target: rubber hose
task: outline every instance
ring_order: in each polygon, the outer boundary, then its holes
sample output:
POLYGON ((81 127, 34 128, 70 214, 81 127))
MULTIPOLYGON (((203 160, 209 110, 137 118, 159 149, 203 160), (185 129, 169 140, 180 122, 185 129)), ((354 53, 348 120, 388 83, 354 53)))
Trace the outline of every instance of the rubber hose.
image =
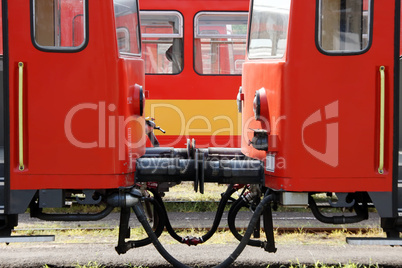
POLYGON ((360 206, 356 203, 354 206, 354 210, 355 208, 356 215, 352 216, 335 216, 329 217, 324 215, 320 212, 316 203, 314 199, 310 194, 309 196, 309 206, 314 216, 320 221, 324 223, 331 224, 346 224, 359 222, 368 218, 367 204, 363 202, 363 207, 360 206))
POLYGON ((203 242, 204 242, 211 238, 216 231, 219 226, 223 214, 227 203, 232 194, 237 191, 233 188, 234 184, 230 184, 221 199, 219 203, 217 212, 214 219, 213 225, 209 232, 201 237, 203 242))
POLYGON ((104 218, 110 214, 114 208, 113 206, 109 205, 105 208, 105 209, 98 213, 90 214, 51 214, 43 213, 39 211, 33 211, 32 213, 32 217, 35 217, 42 220, 49 221, 97 221, 104 218))
MULTIPOLYGON (((163 216, 159 218, 158 224, 154 232, 157 237, 159 237, 162 233, 164 229, 166 220, 166 217, 164 217, 163 210, 157 200, 153 199, 149 199, 148 201, 151 201, 158 211, 158 215, 162 215, 163 216)), ((148 237, 140 240, 133 240, 126 242, 129 243, 130 243, 132 248, 136 248, 148 245, 153 241, 148 237)))
MULTIPOLYGON (((237 230, 235 224, 236 217, 239 211, 242 207, 249 207, 247 202, 241 197, 231 206, 231 207, 228 214, 228 225, 230 230, 235 237, 240 241, 244 238, 243 237, 237 230)), ((264 247, 264 242, 259 240, 251 239, 248 243, 248 245, 256 247, 264 247)))
POLYGON ((183 239, 182 238, 182 237, 176 234, 171 225, 170 221, 168 217, 167 212, 162 199, 160 195, 155 191, 150 189, 149 192, 150 190, 153 194, 156 201, 158 202, 162 209, 162 214, 165 219, 165 225, 168 232, 174 239, 181 243, 183 239))
POLYGON ((235 222, 236 214, 238 213, 234 213, 235 208, 238 206, 240 206, 239 210, 242 206, 246 206, 248 205, 242 197, 241 195, 232 205, 228 213, 228 225, 230 230, 235 237, 240 241, 242 238, 238 232, 237 231, 235 226, 235 222))
MULTIPOLYGON (((200 242, 202 243, 206 241, 211 238, 216 231, 219 226, 225 207, 230 197, 230 196, 237 190, 233 189, 233 184, 230 184, 225 192, 222 197, 219 203, 217 212, 216 213, 213 224, 211 228, 206 234, 201 237, 201 241, 200 242)), ((181 243, 184 243, 185 238, 178 235, 175 231, 171 225, 167 212, 161 197, 160 196, 156 191, 152 190, 150 190, 153 194, 157 202, 159 202, 164 212, 164 214, 166 221, 166 228, 169 234, 177 241, 181 243)))
MULTIPOLYGON (((273 201, 275 195, 271 194, 263 198, 259 205, 257 206, 253 215, 243 238, 238 245, 235 250, 231 253, 229 257, 220 264, 214 267, 219 268, 227 267, 233 263, 245 248, 254 230, 256 224, 260 219, 261 214, 262 214, 268 204, 273 201)), ((151 239, 155 247, 162 256, 171 264, 175 267, 184 268, 190 268, 176 259, 163 247, 163 246, 158 239, 152 229, 147 220, 143 209, 141 204, 137 203, 133 208, 134 211, 138 219, 141 223, 143 227, 151 239)))

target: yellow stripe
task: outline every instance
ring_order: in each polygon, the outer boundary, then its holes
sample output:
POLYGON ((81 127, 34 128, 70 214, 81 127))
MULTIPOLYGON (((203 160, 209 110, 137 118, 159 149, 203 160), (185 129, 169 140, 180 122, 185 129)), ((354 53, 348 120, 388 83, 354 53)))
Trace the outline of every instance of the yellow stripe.
MULTIPOLYGON (((145 116, 149 116, 155 118, 155 123, 165 130, 167 135, 241 135, 241 115, 237 110, 236 100, 146 100, 145 112, 145 116)), ((159 134, 157 130, 154 134, 159 134)))

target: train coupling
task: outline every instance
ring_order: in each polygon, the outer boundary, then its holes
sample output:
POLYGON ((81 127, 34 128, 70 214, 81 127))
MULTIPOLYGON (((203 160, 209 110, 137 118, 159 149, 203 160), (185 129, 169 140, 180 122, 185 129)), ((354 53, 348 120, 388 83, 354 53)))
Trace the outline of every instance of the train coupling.
POLYGON ((136 163, 136 170, 135 179, 136 183, 143 182, 155 182, 159 183, 166 182, 172 182, 179 183, 183 181, 194 181, 194 190, 204 194, 204 183, 211 182, 226 184, 263 184, 264 180, 264 168, 262 162, 258 160, 248 158, 242 154, 240 148, 196 148, 194 139, 192 142, 188 141, 187 148, 179 148, 159 147, 147 148, 145 155, 138 159, 136 163))

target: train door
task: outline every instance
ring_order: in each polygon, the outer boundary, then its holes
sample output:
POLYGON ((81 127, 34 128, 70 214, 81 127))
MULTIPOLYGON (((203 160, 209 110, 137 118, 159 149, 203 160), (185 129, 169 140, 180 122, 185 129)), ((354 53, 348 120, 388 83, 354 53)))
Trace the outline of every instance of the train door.
POLYGON ((84 50, 88 42, 86 19, 87 19, 87 0, 67 0, 63 1, 29 1, 31 5, 23 4, 19 1, 8 1, 7 5, 9 17, 8 26, 8 58, 9 88, 10 154, 11 168, 27 173, 47 173, 59 164, 60 148, 53 137, 61 137, 66 134, 58 132, 64 130, 54 126, 61 123, 67 114, 64 110, 67 106, 62 100, 71 99, 71 94, 77 93, 73 90, 79 86, 85 75, 85 71, 81 76, 77 76, 77 63, 84 64, 79 52, 84 50))
MULTIPOLYGON (((395 1, 344 0, 288 1, 267 1, 253 0, 248 45, 248 59, 243 68, 242 85, 245 96, 243 119, 243 129, 242 150, 250 156, 266 160, 266 185, 274 189, 301 192, 321 191, 342 192, 364 191, 382 193, 383 200, 391 201, 397 157, 394 148, 394 111, 395 87, 397 79, 394 73, 400 48, 395 49, 395 43, 400 40, 395 35, 395 28, 399 30, 399 22, 395 25, 395 17, 400 18, 395 1), (256 129, 266 130, 268 149, 254 148, 251 142, 256 129)), ((388 209, 388 215, 395 213, 388 209)))
POLYGON ((6 1, 8 20, 6 65, 7 71, 8 105, 6 112, 9 119, 8 155, 10 174, 10 188, 16 190, 41 189, 96 189, 115 188, 132 184, 134 180, 135 159, 145 152, 144 122, 142 109, 144 102, 142 87, 144 83, 144 65, 141 55, 138 2, 134 0, 93 1, 89 0, 14 0, 6 1))

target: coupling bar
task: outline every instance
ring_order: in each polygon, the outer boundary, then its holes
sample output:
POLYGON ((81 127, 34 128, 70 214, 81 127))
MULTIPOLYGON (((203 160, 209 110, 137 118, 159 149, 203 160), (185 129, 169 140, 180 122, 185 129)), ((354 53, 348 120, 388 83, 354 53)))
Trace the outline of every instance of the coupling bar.
POLYGON ((187 150, 182 148, 166 147, 147 147, 145 154, 141 157, 146 158, 153 157, 168 158, 172 157, 187 158, 187 150))
POLYGON ((207 182, 249 184, 259 184, 263 183, 264 175, 264 170, 262 162, 258 160, 241 160, 233 159, 229 160, 223 159, 210 160, 203 158, 203 154, 198 154, 201 156, 194 159, 166 158, 144 157, 137 160, 136 175, 136 182, 170 182, 193 181, 201 184, 207 182))
POLYGON ((164 158, 171 158, 175 157, 189 159, 193 159, 195 151, 196 151, 205 155, 207 159, 230 159, 234 158, 239 159, 245 159, 245 155, 241 153, 241 148, 214 148, 216 147, 210 148, 198 148, 194 150, 193 148, 186 148, 188 149, 183 148, 165 147, 147 147, 143 158, 155 157, 164 158))

